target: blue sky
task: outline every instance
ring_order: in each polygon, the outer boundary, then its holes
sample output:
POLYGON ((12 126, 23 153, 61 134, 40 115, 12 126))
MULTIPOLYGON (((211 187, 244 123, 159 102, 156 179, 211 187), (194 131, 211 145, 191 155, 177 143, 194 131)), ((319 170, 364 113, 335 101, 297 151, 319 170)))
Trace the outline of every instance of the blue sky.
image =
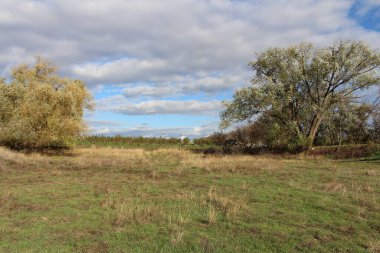
POLYGON ((374 48, 379 48, 380 34, 380 0, 253 0, 249 1, 215 0, 127 0, 67 0, 63 1, 53 0, 1 0, 0 5, 0 29, 2 36, 0 43, 0 64, 2 75, 7 76, 12 67, 21 63, 33 64, 33 57, 40 54, 58 65, 60 74, 86 81, 96 103, 95 112, 86 114, 85 118, 91 134, 153 136, 178 136, 201 137, 218 130, 221 101, 230 98, 238 88, 248 85, 252 74, 246 64, 255 58, 255 53, 273 46, 286 46, 309 40, 319 46, 326 46, 340 39, 364 40, 374 48))

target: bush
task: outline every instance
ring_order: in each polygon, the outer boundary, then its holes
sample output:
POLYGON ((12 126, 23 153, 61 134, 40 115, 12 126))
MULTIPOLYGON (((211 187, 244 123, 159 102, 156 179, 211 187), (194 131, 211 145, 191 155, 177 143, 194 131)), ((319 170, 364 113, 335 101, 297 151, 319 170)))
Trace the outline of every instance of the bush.
POLYGON ((120 136, 122 135, 110 136, 95 135, 91 136, 87 136, 80 139, 79 144, 82 145, 88 145, 111 146, 120 146, 118 147, 127 146, 157 146, 164 145, 162 146, 181 145, 181 139, 177 138, 152 137, 144 137, 120 136))
POLYGON ((90 96, 85 86, 84 82, 61 77, 56 74, 56 68, 46 61, 38 57, 35 64, 32 68, 25 65, 21 65, 13 69, 10 80, 8 83, 4 79, 0 80, 0 145, 4 145, 14 149, 66 148, 71 146, 74 142, 75 138, 81 134, 85 128, 83 121, 83 113, 85 109, 91 109, 90 96))

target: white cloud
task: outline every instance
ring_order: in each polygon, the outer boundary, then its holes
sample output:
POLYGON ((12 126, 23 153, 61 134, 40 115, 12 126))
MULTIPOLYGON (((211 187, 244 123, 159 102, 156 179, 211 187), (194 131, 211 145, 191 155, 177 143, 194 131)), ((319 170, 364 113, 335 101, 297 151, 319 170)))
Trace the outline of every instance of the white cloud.
POLYGON ((201 127, 194 127, 193 130, 193 134, 197 136, 201 135, 203 132, 203 128, 201 127))
MULTIPOLYGON (((42 54, 59 64, 64 73, 83 78, 91 85, 154 81, 159 78, 168 80, 174 75, 186 76, 204 72, 210 75, 216 71, 227 75, 239 69, 241 75, 245 70, 241 68, 254 57, 254 53, 271 46, 282 46, 307 40, 321 44, 327 44, 338 38, 364 39, 376 47, 380 37, 379 33, 373 33, 362 28, 347 15, 354 2, 350 0, 274 0, 263 1, 197 0, 160 1, 146 0, 114 1, 68 0, 64 1, 54 0, 49 1, 23 0, 16 1, 4 0, 0 2, 1 35, 8 39, 0 41, 1 54, 6 54, 12 48, 19 48, 25 52, 24 56, 42 54)), ((366 0, 367 6, 374 7, 379 1, 366 0)), ((0 62, 3 69, 8 63, 0 62)))
POLYGON ((94 128, 90 128, 90 133, 93 135, 108 135, 112 132, 111 131, 108 127, 103 128, 105 127, 98 127, 94 128))
POLYGON ((170 81, 161 80, 157 79, 153 84, 127 84, 123 91, 124 96, 128 98, 149 97, 156 98, 160 98, 178 96, 201 93, 211 94, 243 86, 248 82, 250 73, 247 71, 246 73, 238 75, 236 74, 232 74, 224 76, 209 76, 206 74, 200 74, 193 76, 179 76, 177 75, 169 77, 170 81))
POLYGON ((207 125, 203 125, 194 127, 178 127, 158 128, 145 126, 141 126, 126 128, 110 128, 112 129, 101 127, 95 126, 90 128, 90 134, 95 135, 111 135, 109 136, 115 135, 132 136, 155 137, 160 136, 165 138, 173 137, 178 138, 182 137, 197 138, 204 136, 210 135, 218 128, 217 124, 211 124, 207 125))
POLYGON ((132 103, 127 100, 122 96, 115 96, 110 98, 102 99, 97 101, 97 109, 100 111, 109 111, 116 112, 121 114, 130 115, 134 115, 175 114, 200 115, 205 115, 214 114, 219 111, 220 111, 222 107, 220 101, 213 100, 211 101, 183 100, 178 101, 170 100, 150 100, 137 103, 132 103))
POLYGON ((128 98, 131 97, 166 97, 170 96, 174 94, 178 95, 178 92, 175 91, 175 88, 168 86, 161 87, 157 87, 146 85, 141 85, 137 86, 134 86, 126 88, 123 91, 124 96, 128 98))
POLYGON ((116 121, 108 120, 95 120, 90 118, 92 117, 88 117, 84 119, 86 120, 85 121, 88 125, 95 126, 112 126, 112 127, 116 126, 120 126, 123 124, 121 123, 116 121))
MULTIPOLYGON (((127 1, 119 0, 48 0, 1 0, 0 5, 0 31, 4 39, 0 40, 0 68, 2 73, 8 72, 11 66, 23 62, 31 62, 32 56, 41 55, 58 64, 62 74, 85 80, 93 91, 103 92, 101 97, 112 96, 98 101, 97 109, 131 115, 150 114, 215 114, 220 108, 220 103, 214 99, 224 91, 231 91, 249 82, 250 74, 246 64, 255 57, 255 52, 259 52, 273 46, 285 46, 303 41, 309 41, 321 45, 327 45, 338 39, 348 39, 363 40, 375 47, 379 47, 380 32, 362 27, 355 16, 350 15, 354 6, 358 5, 357 12, 363 15, 380 6, 379 0, 252 0, 248 1, 238 0, 131 0, 127 1), (186 96, 207 94, 205 101, 190 100, 186 96), (119 85, 118 95, 108 89, 119 85), (184 100, 172 101, 173 97, 184 100)), ((106 129, 112 130, 108 125, 101 125, 106 129)))
POLYGON ((135 82, 146 78, 147 74, 154 75, 158 73, 162 73, 167 68, 167 64, 164 60, 156 59, 143 60, 131 59, 123 59, 99 64, 93 63, 89 63, 79 66, 74 66, 73 70, 74 74, 75 74, 81 78, 84 78, 90 82, 101 83, 110 83, 131 82, 135 82))

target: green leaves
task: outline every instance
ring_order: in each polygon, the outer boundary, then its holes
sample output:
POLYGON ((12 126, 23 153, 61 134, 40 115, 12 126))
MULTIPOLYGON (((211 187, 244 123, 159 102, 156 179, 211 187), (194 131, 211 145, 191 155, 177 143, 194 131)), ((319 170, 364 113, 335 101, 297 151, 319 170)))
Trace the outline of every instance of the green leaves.
POLYGON ((262 95, 262 92, 257 88, 252 87, 248 87, 240 90, 234 95, 234 101, 230 102, 224 101, 223 103, 226 108, 227 109, 220 114, 222 121, 221 127, 228 127, 232 122, 236 122, 245 120, 251 118, 257 114, 266 110, 266 106, 267 104, 262 95))
POLYGON ((309 139, 309 143, 313 142, 317 130, 321 121, 314 118, 322 119, 328 116, 328 112, 338 104, 344 103, 348 105, 359 101, 357 91, 380 84, 380 78, 378 70, 380 66, 380 53, 369 48, 364 42, 346 41, 339 41, 332 46, 323 48, 316 47, 310 43, 305 43, 285 48, 271 48, 257 55, 257 59, 249 64, 255 74, 251 86, 240 90, 235 95, 233 101, 225 103, 225 109, 221 114, 223 127, 262 115, 270 118, 286 131, 294 138, 303 139, 306 135, 309 139))

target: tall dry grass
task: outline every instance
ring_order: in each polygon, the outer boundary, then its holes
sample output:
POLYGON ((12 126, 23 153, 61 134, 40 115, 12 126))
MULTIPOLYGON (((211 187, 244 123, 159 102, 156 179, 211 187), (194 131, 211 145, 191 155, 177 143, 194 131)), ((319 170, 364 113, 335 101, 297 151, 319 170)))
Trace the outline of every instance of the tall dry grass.
POLYGON ((11 167, 21 169, 55 168, 66 169, 80 169, 98 167, 104 167, 111 168, 114 166, 121 166, 132 167, 137 166, 147 161, 146 152, 142 149, 127 149, 105 148, 93 148, 75 149, 64 154, 56 155, 46 155, 38 153, 31 153, 27 154, 19 152, 15 152, 5 148, 0 147, 0 168, 6 169, 11 167), (7 165, 13 165, 11 166, 5 166, 7 165))
POLYGON ((175 173, 180 174, 183 166, 190 166, 200 168, 206 171, 235 172, 246 172, 258 170, 278 170, 283 168, 286 164, 286 160, 268 156, 230 155, 232 156, 219 156, 196 154, 190 151, 181 149, 160 149, 152 151, 141 149, 128 149, 96 147, 75 149, 62 155, 45 155, 37 153, 26 154, 18 152, 14 152, 5 148, 0 147, 0 169, 5 169, 8 167, 23 169, 39 168, 60 169, 74 169, 99 168, 124 168, 127 170, 142 168, 151 169, 151 177, 154 178, 159 176, 157 171, 153 170, 156 164, 175 164, 176 168, 175 173), (13 166, 6 166, 8 164, 13 166))

